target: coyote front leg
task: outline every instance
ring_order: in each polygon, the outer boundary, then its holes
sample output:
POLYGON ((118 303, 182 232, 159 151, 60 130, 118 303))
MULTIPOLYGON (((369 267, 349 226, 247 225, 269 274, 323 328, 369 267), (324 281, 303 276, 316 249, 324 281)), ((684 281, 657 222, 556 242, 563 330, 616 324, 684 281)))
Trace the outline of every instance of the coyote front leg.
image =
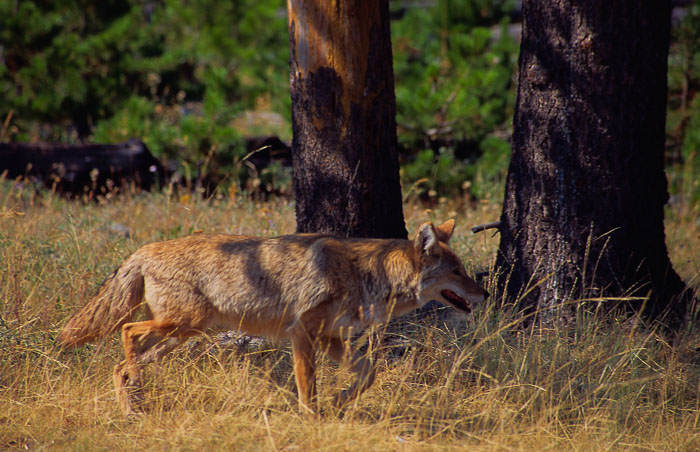
POLYGON ((355 374, 356 380, 352 383, 350 387, 342 391, 334 397, 333 405, 337 408, 342 408, 371 386, 374 382, 376 371, 369 356, 358 351, 352 352, 349 342, 346 342, 339 338, 328 338, 326 341, 326 353, 335 361, 349 366, 350 370, 355 374))

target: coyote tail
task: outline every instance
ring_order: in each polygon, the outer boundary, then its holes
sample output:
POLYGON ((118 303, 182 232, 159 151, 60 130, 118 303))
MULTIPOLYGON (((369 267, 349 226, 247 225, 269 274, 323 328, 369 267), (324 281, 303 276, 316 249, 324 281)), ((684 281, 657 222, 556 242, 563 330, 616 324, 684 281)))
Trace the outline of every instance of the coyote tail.
POLYGON ((105 280, 99 289, 97 295, 72 317, 59 333, 57 340, 63 347, 75 347, 117 331, 124 324, 130 322, 135 310, 141 305, 144 289, 144 281, 141 271, 141 265, 133 259, 128 259, 111 275, 105 280))

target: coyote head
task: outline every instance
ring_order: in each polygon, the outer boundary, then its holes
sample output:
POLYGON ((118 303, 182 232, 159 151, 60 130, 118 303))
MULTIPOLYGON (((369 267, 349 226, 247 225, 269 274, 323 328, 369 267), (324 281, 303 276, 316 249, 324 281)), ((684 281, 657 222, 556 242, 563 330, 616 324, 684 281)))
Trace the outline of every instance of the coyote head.
POLYGON ((464 266, 460 260, 449 248, 448 243, 453 233, 455 224, 454 220, 449 220, 441 225, 436 227, 429 222, 422 225, 415 239, 414 244, 420 263, 419 301, 421 305, 433 300, 437 300, 461 312, 470 313, 472 309, 472 304, 482 303, 489 295, 480 285, 467 276, 464 266))

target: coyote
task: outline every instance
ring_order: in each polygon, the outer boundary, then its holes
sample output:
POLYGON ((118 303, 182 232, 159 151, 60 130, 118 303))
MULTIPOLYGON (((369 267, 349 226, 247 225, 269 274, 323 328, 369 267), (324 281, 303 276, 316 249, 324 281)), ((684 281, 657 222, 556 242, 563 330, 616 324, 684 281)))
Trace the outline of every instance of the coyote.
POLYGON ((91 301, 70 319, 58 336, 58 342, 67 347, 76 346, 120 330, 126 358, 114 367, 114 380, 119 406, 126 416, 135 413, 142 388, 144 366, 164 356, 188 338, 215 326, 235 329, 250 334, 291 340, 299 406, 302 411, 315 412, 315 352, 322 349, 333 359, 349 366, 356 378, 349 388, 339 393, 334 400, 335 406, 342 407, 372 385, 375 372, 368 357, 350 348, 350 337, 367 326, 384 322, 420 307, 432 300, 437 300, 465 313, 471 312, 472 304, 483 302, 489 294, 466 274, 464 266, 447 245, 454 230, 454 219, 436 227, 431 223, 423 224, 414 240, 341 238, 320 234, 296 234, 270 238, 201 234, 145 245, 124 261, 105 282, 91 301), (145 320, 133 322, 132 317, 142 305, 145 311, 145 320))

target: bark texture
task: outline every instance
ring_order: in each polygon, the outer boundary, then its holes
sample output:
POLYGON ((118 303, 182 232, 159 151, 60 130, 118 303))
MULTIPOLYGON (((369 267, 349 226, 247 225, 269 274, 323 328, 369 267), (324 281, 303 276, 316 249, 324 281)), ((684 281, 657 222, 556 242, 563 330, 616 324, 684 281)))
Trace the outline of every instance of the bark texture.
MULTIPOLYGON (((670 27, 670 1, 653 2, 589 0, 524 0, 519 80, 514 123, 513 148, 501 221, 501 240, 497 265, 503 269, 511 299, 522 297, 521 307, 548 310, 568 301, 594 297, 651 296, 645 307, 646 313, 657 318, 663 313, 671 313, 667 320, 674 323, 685 311, 690 294, 682 295, 686 287, 672 268, 666 248, 663 219, 668 194, 663 162, 667 84, 667 63, 670 27)), ((641 308, 643 301, 628 301, 633 308, 641 308)))
POLYGON ((343 236, 364 237, 406 237, 400 188, 395 119, 396 112, 389 21, 388 1, 288 0, 291 69, 290 76, 292 102, 294 183, 298 232, 328 232, 343 236))

